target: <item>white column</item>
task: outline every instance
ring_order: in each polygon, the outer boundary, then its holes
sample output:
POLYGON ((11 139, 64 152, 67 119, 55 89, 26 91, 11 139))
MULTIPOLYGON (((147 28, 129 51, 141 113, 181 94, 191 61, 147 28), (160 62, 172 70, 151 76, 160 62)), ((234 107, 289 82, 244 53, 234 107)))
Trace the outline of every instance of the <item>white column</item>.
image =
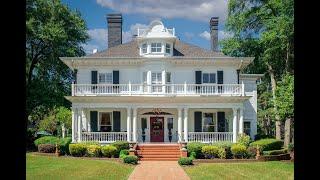
POLYGON ((151 76, 151 71, 148 71, 147 74, 147 89, 148 93, 151 93, 151 79, 152 81, 151 76))
POLYGON ((131 108, 127 108, 127 141, 130 142, 131 142, 131 108))
POLYGON ((162 93, 165 93, 166 91, 166 85, 165 87, 166 81, 166 73, 164 69, 162 72, 162 86, 163 84, 162 89, 162 93))
POLYGON ((182 142, 182 108, 178 108, 178 142, 182 142))
POLYGON ((233 142, 235 143, 236 142, 237 134, 237 109, 235 108, 233 108, 233 142))
POLYGON ((136 142, 137 142, 137 109, 135 106, 133 109, 133 141, 136 142))
POLYGON ((243 132, 243 123, 244 125, 243 120, 243 108, 240 108, 240 113, 239 126, 239 134, 242 134, 243 132))
POLYGON ((184 141, 187 142, 188 142, 188 108, 184 108, 184 141))
POLYGON ((78 130, 77 128, 78 132, 78 139, 77 137, 79 143, 81 140, 82 125, 82 109, 78 109, 78 130))
POLYGON ((78 111, 76 109, 72 108, 72 141, 73 143, 76 142, 76 137, 75 139, 76 132, 76 128, 75 127, 77 115, 76 112, 78 111))

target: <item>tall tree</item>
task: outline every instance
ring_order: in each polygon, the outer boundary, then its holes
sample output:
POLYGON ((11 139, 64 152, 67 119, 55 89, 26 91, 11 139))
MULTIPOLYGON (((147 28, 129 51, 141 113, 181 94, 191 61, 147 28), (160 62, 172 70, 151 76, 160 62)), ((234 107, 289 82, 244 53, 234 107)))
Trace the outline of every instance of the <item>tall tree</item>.
POLYGON ((70 10, 67 6, 62 4, 59 0, 27 0, 26 3, 26 82, 27 100, 27 116, 37 111, 39 106, 44 107, 40 109, 50 109, 57 105, 71 106, 63 97, 64 95, 70 94, 70 84, 72 80, 72 73, 70 69, 59 60, 59 57, 70 56, 82 56, 85 54, 81 45, 87 41, 88 37, 86 25, 79 12, 70 10))

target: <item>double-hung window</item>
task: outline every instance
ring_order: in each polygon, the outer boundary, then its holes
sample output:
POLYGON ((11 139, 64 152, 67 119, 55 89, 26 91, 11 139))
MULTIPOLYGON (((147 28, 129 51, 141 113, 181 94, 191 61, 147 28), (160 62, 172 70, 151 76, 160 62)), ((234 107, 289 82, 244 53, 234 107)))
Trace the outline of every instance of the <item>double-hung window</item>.
POLYGON ((145 54, 147 53, 147 44, 143 44, 142 47, 142 53, 145 54))
POLYGON ((151 43, 151 52, 153 53, 157 52, 161 52, 161 43, 151 43))
POLYGON ((99 73, 99 83, 110 84, 114 83, 113 82, 113 78, 112 73, 99 73))
POLYGON ((203 122, 202 131, 205 132, 215 132, 217 127, 216 117, 216 113, 203 113, 203 122))
POLYGON ((152 88, 152 92, 161 92, 162 90, 162 85, 161 87, 162 81, 162 73, 160 72, 154 72, 151 74, 152 88))
POLYGON ((244 133, 250 136, 251 129, 250 124, 250 122, 246 121, 248 122, 244 122, 244 133))
POLYGON ((166 43, 166 53, 170 54, 170 49, 171 51, 170 45, 171 44, 166 43))
POLYGON ((111 112, 100 112, 99 115, 99 127, 101 132, 110 132, 112 131, 112 127, 111 112))
POLYGON ((202 83, 216 83, 216 73, 203 73, 202 76, 202 83))

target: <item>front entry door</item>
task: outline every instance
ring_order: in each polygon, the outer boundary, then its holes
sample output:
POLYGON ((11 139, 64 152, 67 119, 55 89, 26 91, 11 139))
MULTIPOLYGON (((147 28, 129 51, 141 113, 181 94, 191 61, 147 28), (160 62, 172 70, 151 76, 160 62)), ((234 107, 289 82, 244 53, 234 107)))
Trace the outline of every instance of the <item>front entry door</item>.
POLYGON ((153 142, 164 142, 164 117, 150 117, 150 123, 151 127, 150 136, 151 136, 150 141, 153 142))

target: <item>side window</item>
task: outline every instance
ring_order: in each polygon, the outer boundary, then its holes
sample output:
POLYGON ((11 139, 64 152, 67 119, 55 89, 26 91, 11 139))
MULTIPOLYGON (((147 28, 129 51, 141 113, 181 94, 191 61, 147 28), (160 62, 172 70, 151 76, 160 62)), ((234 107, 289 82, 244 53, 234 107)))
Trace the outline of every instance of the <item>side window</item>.
POLYGON ((244 122, 244 133, 250 136, 250 132, 251 130, 250 126, 250 122, 244 122))

